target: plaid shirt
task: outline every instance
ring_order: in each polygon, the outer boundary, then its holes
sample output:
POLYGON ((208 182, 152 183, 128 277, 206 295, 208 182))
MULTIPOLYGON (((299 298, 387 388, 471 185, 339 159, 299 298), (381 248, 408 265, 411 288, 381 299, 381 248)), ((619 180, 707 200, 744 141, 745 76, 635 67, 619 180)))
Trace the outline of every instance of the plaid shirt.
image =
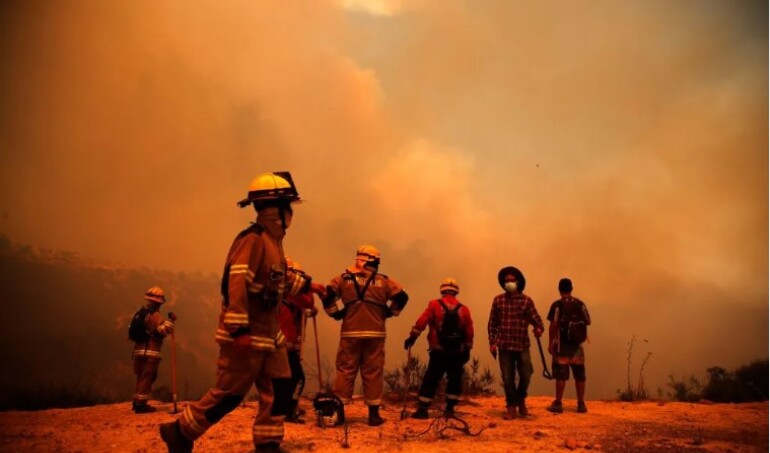
POLYGON ((529 324, 544 330, 543 322, 531 298, 523 293, 516 293, 511 295, 504 293, 494 297, 488 324, 488 333, 490 346, 496 345, 499 350, 512 351, 522 351, 530 347, 528 331, 529 324))

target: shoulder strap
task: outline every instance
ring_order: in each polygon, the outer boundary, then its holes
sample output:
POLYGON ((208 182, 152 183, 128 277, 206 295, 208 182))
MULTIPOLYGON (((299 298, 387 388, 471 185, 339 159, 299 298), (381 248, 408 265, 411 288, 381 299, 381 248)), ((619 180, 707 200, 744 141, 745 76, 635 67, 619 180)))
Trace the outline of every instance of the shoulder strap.
POLYGON ((446 313, 454 312, 458 312, 462 305, 462 304, 458 302, 458 303, 454 308, 450 310, 443 301, 442 299, 437 299, 437 300, 446 313))
POLYGON ((357 279, 355 275, 349 271, 346 271, 346 274, 351 276, 355 289, 358 300, 363 301, 367 290, 371 283, 374 279, 377 274, 376 272, 373 272, 367 280, 363 288, 359 286, 357 279))

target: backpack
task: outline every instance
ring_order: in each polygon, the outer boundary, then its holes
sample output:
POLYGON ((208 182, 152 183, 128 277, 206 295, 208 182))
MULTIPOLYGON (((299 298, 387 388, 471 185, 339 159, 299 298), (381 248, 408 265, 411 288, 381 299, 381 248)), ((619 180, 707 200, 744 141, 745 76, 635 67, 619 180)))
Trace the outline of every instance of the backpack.
POLYGON ((570 299, 570 302, 560 301, 559 309, 560 313, 559 317, 560 333, 563 342, 573 345, 579 345, 586 341, 587 337, 587 327, 583 309, 583 303, 576 299, 570 299))
POLYGON ((134 314, 129 324, 128 333, 128 339, 136 343, 145 343, 149 341, 150 336, 147 327, 147 315, 151 312, 147 307, 142 307, 134 314))
POLYGON ((458 303, 457 306, 450 310, 440 298, 438 301, 444 311, 444 316, 438 333, 439 343, 444 350, 452 352, 459 352, 465 340, 465 333, 461 326, 459 311, 463 304, 458 303))

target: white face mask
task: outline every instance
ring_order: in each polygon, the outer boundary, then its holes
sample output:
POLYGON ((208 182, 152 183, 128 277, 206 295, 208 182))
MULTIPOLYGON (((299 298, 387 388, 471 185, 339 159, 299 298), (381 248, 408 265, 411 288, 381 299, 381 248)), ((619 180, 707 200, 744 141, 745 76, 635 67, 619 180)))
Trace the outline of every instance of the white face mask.
POLYGON ((513 282, 505 282, 504 287, 506 292, 511 293, 516 292, 517 288, 517 284, 514 280, 513 282))

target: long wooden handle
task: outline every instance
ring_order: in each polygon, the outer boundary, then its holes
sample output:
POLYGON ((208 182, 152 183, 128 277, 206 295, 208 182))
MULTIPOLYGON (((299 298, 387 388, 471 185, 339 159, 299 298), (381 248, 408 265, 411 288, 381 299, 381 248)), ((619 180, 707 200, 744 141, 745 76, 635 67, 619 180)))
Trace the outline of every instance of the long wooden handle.
POLYGON ((319 343, 318 336, 318 330, 317 326, 316 317, 312 317, 315 337, 316 354, 317 360, 317 364, 318 368, 317 368, 319 383, 319 392, 323 392, 324 390, 322 375, 321 364, 319 343))
POLYGON ((175 333, 172 330, 171 337, 171 350, 172 372, 172 392, 173 408, 175 414, 177 411, 177 382, 176 351, 175 333))

